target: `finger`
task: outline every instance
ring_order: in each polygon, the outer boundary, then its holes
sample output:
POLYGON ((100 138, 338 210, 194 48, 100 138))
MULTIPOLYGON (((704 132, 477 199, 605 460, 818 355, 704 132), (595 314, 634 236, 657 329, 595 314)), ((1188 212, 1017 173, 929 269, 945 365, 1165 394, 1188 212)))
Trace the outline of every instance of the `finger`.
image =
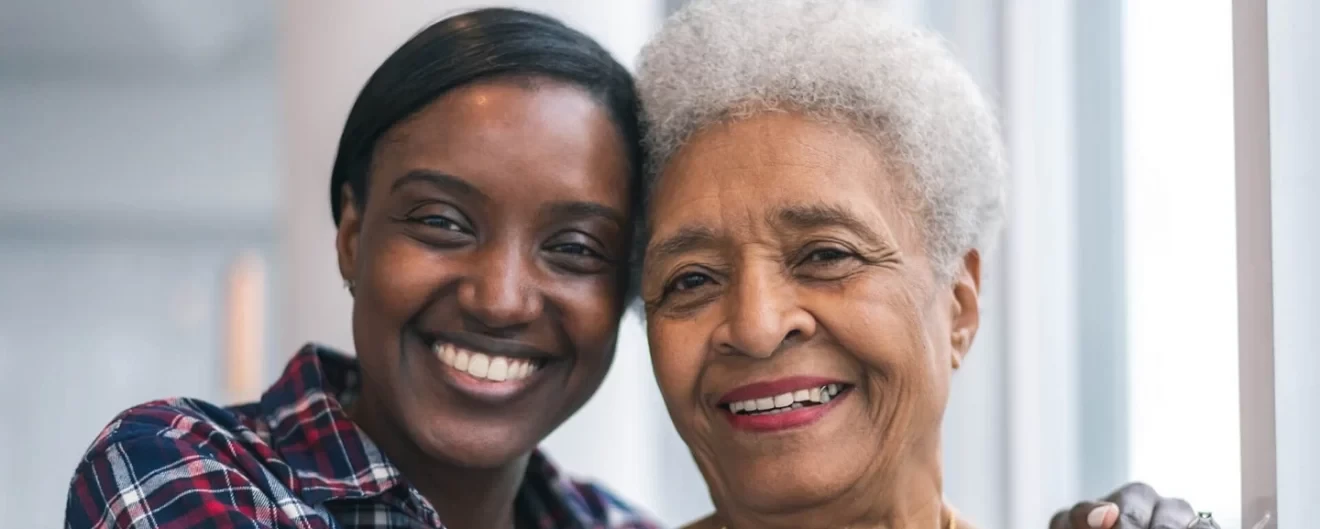
POLYGON ((1124 529, 1148 529, 1155 507, 1160 498, 1157 492, 1147 484, 1137 482, 1126 485, 1112 493, 1106 500, 1111 503, 1118 505, 1120 512, 1119 523, 1116 527, 1124 529))
POLYGON ((1073 505, 1072 511, 1068 512, 1069 529, 1112 529, 1118 525, 1118 506, 1104 501, 1097 503, 1092 503, 1083 500, 1081 504, 1073 505))
POLYGON ((1070 510, 1060 510, 1052 517, 1049 525, 1049 529, 1074 529, 1074 528, 1070 521, 1070 510))
POLYGON ((1160 500, 1155 507, 1150 524, 1151 529, 1185 529, 1197 518, 1197 514, 1188 502, 1177 498, 1166 498, 1160 500))

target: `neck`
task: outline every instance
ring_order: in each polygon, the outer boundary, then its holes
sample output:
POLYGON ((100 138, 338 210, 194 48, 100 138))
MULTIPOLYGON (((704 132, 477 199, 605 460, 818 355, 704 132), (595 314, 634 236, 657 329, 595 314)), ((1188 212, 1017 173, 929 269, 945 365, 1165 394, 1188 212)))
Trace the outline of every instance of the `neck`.
POLYGON ((399 470, 406 479, 432 506, 445 527, 452 529, 494 529, 514 527, 514 503, 530 458, 530 452, 502 466, 490 468, 474 468, 429 455, 416 444, 401 426, 396 424, 383 409, 373 404, 364 386, 360 399, 347 413, 399 470))
POLYGON ((742 508, 735 501, 715 499, 717 513, 713 518, 720 522, 710 525, 714 528, 726 527, 730 529, 759 528, 770 529, 789 528, 904 529, 943 529, 948 528, 952 515, 943 500, 939 443, 929 443, 933 449, 921 454, 908 454, 896 459, 894 467, 886 468, 882 465, 869 469, 864 480, 847 487, 844 492, 809 506, 789 512, 764 513, 742 508))

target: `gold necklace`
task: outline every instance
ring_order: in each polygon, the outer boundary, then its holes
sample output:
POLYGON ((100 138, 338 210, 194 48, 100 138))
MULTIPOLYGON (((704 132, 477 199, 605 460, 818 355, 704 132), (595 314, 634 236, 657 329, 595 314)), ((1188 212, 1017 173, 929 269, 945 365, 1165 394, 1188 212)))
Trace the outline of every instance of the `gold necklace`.
MULTIPOLYGON (((958 526, 957 521, 957 517, 952 508, 951 508, 946 505, 945 508, 948 512, 949 518, 948 524, 946 525, 945 529, 957 529, 958 526)), ((722 525, 720 529, 729 529, 727 525, 722 525)))

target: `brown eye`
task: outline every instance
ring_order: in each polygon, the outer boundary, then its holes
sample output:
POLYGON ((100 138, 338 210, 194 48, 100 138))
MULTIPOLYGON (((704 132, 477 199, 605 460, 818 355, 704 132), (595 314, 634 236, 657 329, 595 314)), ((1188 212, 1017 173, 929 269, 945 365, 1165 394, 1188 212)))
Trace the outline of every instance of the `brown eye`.
POLYGON ((813 263, 829 263, 841 260, 850 257, 849 253, 837 249, 829 248, 825 248, 812 251, 806 258, 806 262, 813 263))
POLYGON ((699 273, 694 272, 681 275, 671 282, 666 290, 669 292, 681 292, 696 289, 709 283, 713 280, 709 276, 699 273))
POLYGON ((575 243, 564 243, 551 246, 549 250, 554 252, 576 256, 603 259, 602 255, 583 244, 575 243))
POLYGON ((543 245, 541 250, 546 256, 547 260, 564 271, 576 274, 597 274, 610 270, 613 263, 597 238, 579 231, 568 231, 557 235, 543 245))
POLYGON ((420 217, 415 217, 413 221, 426 226, 430 227, 467 234, 472 233, 458 222, 452 219, 443 216, 435 215, 420 217))

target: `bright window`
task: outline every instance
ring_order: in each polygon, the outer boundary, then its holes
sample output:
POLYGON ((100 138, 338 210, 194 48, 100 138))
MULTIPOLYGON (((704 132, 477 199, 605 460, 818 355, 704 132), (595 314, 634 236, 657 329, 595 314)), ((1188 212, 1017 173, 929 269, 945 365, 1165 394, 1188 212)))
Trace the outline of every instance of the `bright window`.
POLYGON ((1232 6, 1229 0, 1184 0, 1180 1, 1128 1, 1125 6, 1123 64, 1124 76, 1125 200, 1129 401, 1129 475, 1212 511, 1225 529, 1240 526, 1240 450, 1238 402, 1238 354, 1232 40, 1232 6))

